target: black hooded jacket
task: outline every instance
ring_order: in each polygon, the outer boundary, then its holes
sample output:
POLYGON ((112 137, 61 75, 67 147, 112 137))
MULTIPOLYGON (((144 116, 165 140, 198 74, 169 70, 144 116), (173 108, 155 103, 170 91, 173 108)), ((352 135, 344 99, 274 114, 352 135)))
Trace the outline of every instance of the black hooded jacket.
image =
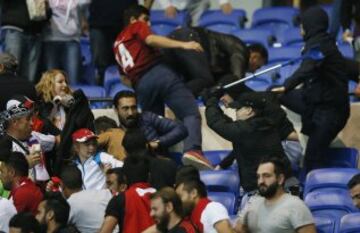
POLYGON ((339 108, 347 111, 349 110, 348 97, 348 81, 344 67, 345 67, 345 60, 337 48, 335 42, 327 32, 328 24, 328 15, 319 7, 314 7, 307 10, 302 16, 302 25, 305 32, 304 38, 305 46, 303 53, 307 53, 311 50, 319 50, 323 56, 321 60, 310 58, 305 58, 302 62, 299 68, 291 77, 286 80, 285 85, 286 91, 290 91, 300 84, 304 84, 303 88, 304 94, 304 100, 307 105, 312 106, 317 106, 339 108))

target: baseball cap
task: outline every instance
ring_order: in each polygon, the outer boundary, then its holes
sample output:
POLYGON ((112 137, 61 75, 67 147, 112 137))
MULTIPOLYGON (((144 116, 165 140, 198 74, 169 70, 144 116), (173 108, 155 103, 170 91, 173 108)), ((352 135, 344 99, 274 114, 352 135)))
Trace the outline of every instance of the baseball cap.
POLYGON ((266 105, 266 99, 262 96, 258 94, 255 92, 246 92, 248 93, 243 93, 238 100, 234 101, 229 104, 229 107, 235 109, 239 109, 243 107, 251 107, 255 109, 263 109, 266 105))
POLYGON ((72 139, 73 141, 82 143, 94 138, 97 138, 97 136, 90 130, 86 128, 82 128, 77 130, 72 134, 72 139))
POLYGON ((32 113, 34 106, 34 101, 25 96, 20 95, 16 95, 11 98, 11 99, 7 101, 6 108, 7 113, 8 113, 10 118, 16 117, 20 117, 25 116, 31 113, 32 113))

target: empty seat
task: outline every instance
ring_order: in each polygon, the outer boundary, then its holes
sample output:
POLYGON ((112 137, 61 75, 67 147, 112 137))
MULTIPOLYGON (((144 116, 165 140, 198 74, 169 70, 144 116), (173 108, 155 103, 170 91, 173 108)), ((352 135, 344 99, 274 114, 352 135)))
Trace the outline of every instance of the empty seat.
MULTIPOLYGON (((105 89, 103 87, 99 86, 81 85, 77 85, 70 87, 74 90, 81 89, 84 93, 89 99, 94 98, 104 98, 106 95, 105 89)), ((99 100, 100 101, 91 101, 91 108, 104 108, 107 104, 99 100)))
POLYGON ((279 43, 283 46, 300 45, 301 45, 304 43, 303 38, 300 33, 300 28, 294 27, 292 27, 279 32, 275 35, 278 43, 279 43))
POLYGON ((342 217, 340 222, 339 233, 359 233, 360 231, 360 213, 351 213, 353 214, 348 214, 342 217))
POLYGON ((273 35, 271 31, 267 29, 240 29, 242 30, 237 30, 232 32, 233 35, 237 37, 243 41, 247 44, 250 44, 259 43, 265 46, 265 47, 269 47, 272 44, 273 40, 273 35))
POLYGON ((189 21, 189 17, 187 12, 185 11, 181 11, 177 12, 176 17, 172 18, 167 17, 164 10, 151 10, 150 15, 151 26, 158 25, 167 25, 175 27, 181 26, 185 26, 187 25, 189 21))
POLYGON ((336 219, 329 216, 321 215, 317 215, 313 216, 315 223, 317 231, 317 233, 335 233, 336 221, 336 219))
POLYGON ((338 48, 340 52, 341 52, 344 57, 352 59, 354 58, 354 51, 350 44, 348 43, 340 43, 339 45, 338 43, 338 48))
POLYGON ((117 83, 113 85, 112 84, 112 88, 111 86, 109 93, 108 91, 108 96, 113 98, 118 92, 126 90, 130 91, 134 91, 133 89, 129 87, 124 85, 121 83, 117 83))
POLYGON ((360 173, 360 170, 352 168, 326 168, 322 169, 317 169, 312 171, 308 173, 305 184, 304 191, 304 197, 309 193, 321 189, 326 189, 333 188, 347 190, 347 184, 350 179, 356 174, 360 173))
POLYGON ((237 172, 232 170, 220 170, 218 171, 200 171, 200 176, 201 180, 205 183, 209 191, 222 192, 228 192, 239 193, 240 189, 240 180, 237 172))
POLYGON ((325 165, 328 167, 333 167, 352 168, 357 168, 358 166, 359 157, 359 153, 357 149, 355 148, 351 148, 347 147, 345 148, 330 148, 327 153, 326 158, 325 165))
POLYGON ((213 201, 218 202, 224 205, 228 211, 228 214, 231 215, 236 213, 236 197, 234 193, 230 192, 209 192, 208 194, 208 198, 213 201))
POLYGON ((255 11, 253 15, 252 22, 252 28, 267 28, 272 30, 276 34, 281 31, 289 28, 294 27, 294 20, 299 13, 299 10, 295 8, 291 7, 264 7, 266 8, 261 8, 255 11))
POLYGON ((106 69, 104 77, 104 87, 106 91, 106 93, 109 93, 110 91, 111 86, 117 83, 121 83, 119 71, 117 66, 115 65, 111 66, 110 66, 106 69))
POLYGON ((151 28, 152 32, 155 34, 163 36, 167 36, 168 35, 177 28, 176 26, 164 24, 154 24, 156 25, 152 25, 151 28))
POLYGON ((222 160, 222 159, 226 157, 230 152, 229 150, 215 150, 213 151, 205 151, 203 152, 205 157, 215 166, 219 164, 222 160))
POLYGON ((201 26, 207 28, 215 26, 219 26, 230 27, 234 29, 239 29, 244 27, 244 24, 246 20, 246 14, 245 10, 239 9, 235 9, 229 14, 225 14, 220 10, 208 10, 203 13, 199 20, 199 26, 201 26))
POLYGON ((348 191, 340 189, 336 189, 330 190, 328 189, 323 191, 321 190, 316 190, 307 194, 305 197, 305 201, 306 205, 310 208, 311 212, 316 215, 328 215, 336 218, 341 217, 349 213, 357 212, 358 211, 354 205, 353 206, 352 200, 348 191))
POLYGON ((269 57, 269 63, 280 63, 295 59, 300 57, 301 55, 301 50, 296 47, 281 47, 279 48, 270 48, 268 49, 269 57))

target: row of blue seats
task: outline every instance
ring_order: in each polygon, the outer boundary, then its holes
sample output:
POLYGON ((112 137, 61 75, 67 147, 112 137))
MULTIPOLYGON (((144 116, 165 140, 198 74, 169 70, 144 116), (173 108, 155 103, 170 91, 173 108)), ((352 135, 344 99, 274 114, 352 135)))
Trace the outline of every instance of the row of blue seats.
POLYGON ((330 217, 326 215, 314 215, 314 218, 317 230, 318 233, 359 233, 360 231, 360 213, 353 213, 345 215, 339 219, 335 219, 330 217))

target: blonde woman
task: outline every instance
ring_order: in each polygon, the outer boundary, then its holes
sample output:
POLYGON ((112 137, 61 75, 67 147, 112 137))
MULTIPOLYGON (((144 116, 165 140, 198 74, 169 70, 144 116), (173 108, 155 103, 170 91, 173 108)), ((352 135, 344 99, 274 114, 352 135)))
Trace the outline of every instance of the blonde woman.
POLYGON ((64 71, 55 69, 51 69, 53 70, 46 71, 42 76, 39 82, 36 86, 36 90, 42 102, 40 111, 42 116, 48 118, 58 129, 62 130, 65 124, 67 110, 71 105, 74 101, 70 87, 69 88, 67 77, 64 71))

